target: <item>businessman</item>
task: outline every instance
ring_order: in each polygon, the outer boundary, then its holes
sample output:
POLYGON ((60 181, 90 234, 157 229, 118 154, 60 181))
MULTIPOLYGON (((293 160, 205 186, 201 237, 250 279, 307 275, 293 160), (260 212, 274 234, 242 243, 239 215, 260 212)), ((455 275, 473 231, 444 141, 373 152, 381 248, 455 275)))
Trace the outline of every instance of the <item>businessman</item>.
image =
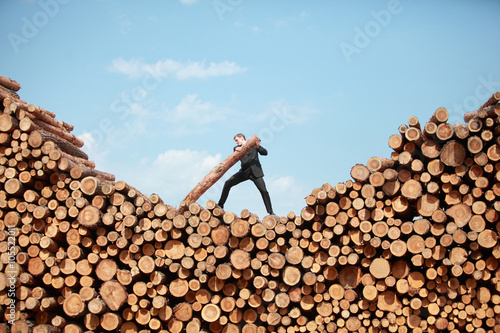
MULTIPOLYGON (((225 182, 218 205, 223 208, 228 196, 230 189, 234 186, 244 181, 249 180, 253 181, 262 196, 268 214, 274 215, 269 194, 266 187, 263 177, 264 175, 258 156, 259 154, 264 156, 268 154, 267 150, 260 146, 260 141, 258 141, 256 146, 251 149, 246 155, 241 158, 241 167, 239 171, 232 176, 225 182)), ((237 145, 234 149, 234 151, 240 151, 242 145, 246 144, 246 137, 240 133, 234 136, 234 140, 237 145)))

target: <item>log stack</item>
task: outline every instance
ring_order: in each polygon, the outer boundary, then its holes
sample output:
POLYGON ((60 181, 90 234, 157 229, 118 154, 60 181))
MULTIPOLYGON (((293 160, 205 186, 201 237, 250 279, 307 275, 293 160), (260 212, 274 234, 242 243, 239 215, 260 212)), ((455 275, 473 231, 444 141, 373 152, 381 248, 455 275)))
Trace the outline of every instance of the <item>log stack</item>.
POLYGON ((0 315, 5 323, 0 325, 0 331, 31 332, 263 332, 500 332, 499 204, 497 198, 500 194, 500 94, 496 93, 479 110, 465 115, 465 124, 449 125, 447 109, 438 108, 424 125, 414 116, 388 139, 393 153, 388 157, 373 157, 351 169, 352 180, 334 185, 324 184, 305 198, 306 204, 299 214, 259 217, 245 209, 239 214, 223 210, 210 200, 203 206, 193 201, 181 212, 165 203, 157 194, 146 195, 110 174, 97 170, 80 149, 84 143, 71 134, 73 127, 55 119, 55 114, 22 101, 16 93, 21 86, 14 81, 0 76, 0 183, 0 315))

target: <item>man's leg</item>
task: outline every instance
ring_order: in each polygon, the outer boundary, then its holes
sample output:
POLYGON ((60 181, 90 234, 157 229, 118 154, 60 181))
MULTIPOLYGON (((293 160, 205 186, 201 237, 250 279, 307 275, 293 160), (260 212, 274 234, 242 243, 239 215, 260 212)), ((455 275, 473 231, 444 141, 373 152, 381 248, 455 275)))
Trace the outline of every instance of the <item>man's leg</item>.
POLYGON ((267 211, 269 215, 274 215, 273 209, 272 208, 270 196, 266 188, 265 181, 264 183, 263 177, 255 178, 251 177, 252 180, 258 189, 261 194, 262 197, 267 211))
POLYGON ((218 204, 222 209, 227 199, 230 189, 234 186, 248 179, 248 178, 245 177, 243 173, 239 172, 237 172, 237 173, 230 177, 224 184, 220 199, 219 200, 218 204))

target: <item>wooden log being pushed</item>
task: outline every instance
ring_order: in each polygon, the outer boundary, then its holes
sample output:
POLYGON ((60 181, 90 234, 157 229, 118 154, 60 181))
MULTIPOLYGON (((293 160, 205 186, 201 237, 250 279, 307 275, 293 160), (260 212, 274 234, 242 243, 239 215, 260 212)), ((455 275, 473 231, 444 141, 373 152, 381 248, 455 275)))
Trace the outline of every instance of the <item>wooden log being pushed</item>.
POLYGON ((205 176, 203 180, 198 183, 195 187, 183 200, 179 206, 178 211, 182 213, 187 210, 190 204, 194 202, 210 188, 216 182, 237 162, 244 156, 254 147, 260 143, 260 139, 256 136, 253 136, 242 146, 240 151, 235 151, 227 158, 213 169, 210 173, 205 176))

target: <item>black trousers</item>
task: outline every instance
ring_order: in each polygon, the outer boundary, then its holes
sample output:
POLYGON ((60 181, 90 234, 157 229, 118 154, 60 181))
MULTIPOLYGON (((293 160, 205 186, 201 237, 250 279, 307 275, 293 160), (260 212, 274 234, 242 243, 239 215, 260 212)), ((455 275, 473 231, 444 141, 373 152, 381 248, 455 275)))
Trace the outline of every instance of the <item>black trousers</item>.
POLYGON ((229 178, 224 184, 220 199, 218 204, 222 207, 225 203, 227 199, 230 189, 234 186, 244 181, 249 180, 253 181, 260 193, 263 199, 266 209, 269 214, 273 213, 270 197, 265 184, 263 177, 256 177, 250 172, 239 171, 229 178))

